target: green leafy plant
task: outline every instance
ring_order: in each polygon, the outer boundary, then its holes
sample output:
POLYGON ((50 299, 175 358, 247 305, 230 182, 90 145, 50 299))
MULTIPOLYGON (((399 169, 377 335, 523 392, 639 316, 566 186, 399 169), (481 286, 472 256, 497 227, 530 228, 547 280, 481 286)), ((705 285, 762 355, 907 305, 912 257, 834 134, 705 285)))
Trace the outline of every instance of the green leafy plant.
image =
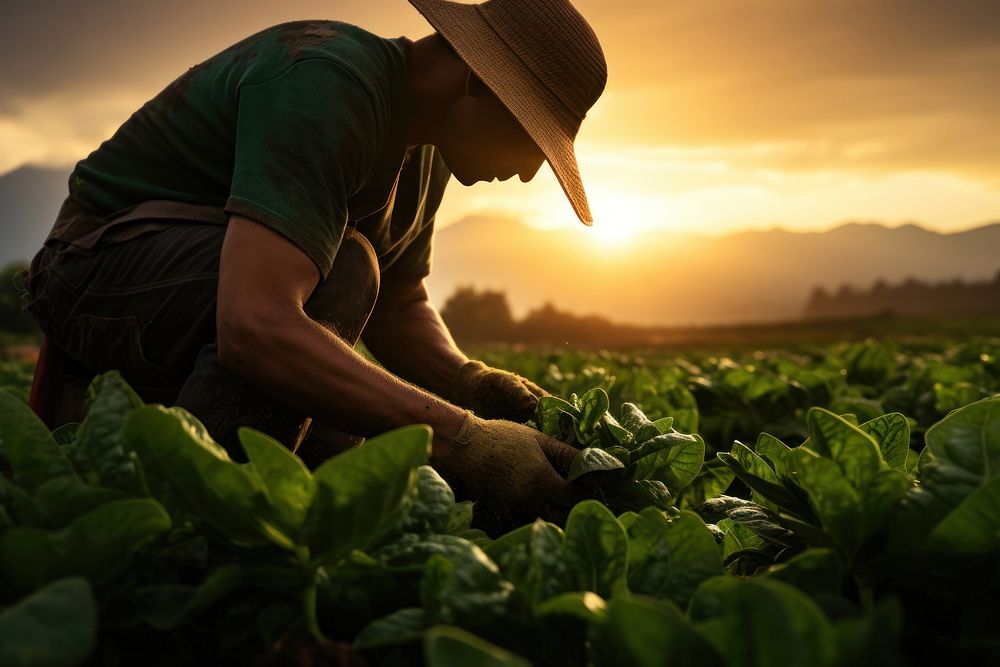
MULTIPOLYGON (((1000 468, 1000 396, 980 397, 932 421, 932 404, 911 395, 919 420, 874 408, 894 390, 879 385, 914 377, 912 368, 889 368, 884 353, 827 351, 865 386, 852 400, 830 377, 796 374, 800 388, 780 390, 735 361, 707 360, 657 375, 630 375, 608 354, 600 371, 566 370, 561 381, 589 387, 566 400, 548 396, 540 402, 537 427, 579 448, 572 482, 594 497, 572 507, 564 526, 539 520, 492 539, 471 527, 475 503, 460 501, 428 462, 431 432, 421 425, 387 433, 310 470, 281 443, 247 428, 238 433, 248 462, 234 462, 193 417, 180 409, 144 405, 116 373, 95 380, 84 421, 49 433, 16 393, 0 394, 0 664, 138 664, 151 652, 179 664, 208 660, 237 664, 359 658, 368 664, 491 665, 893 665, 940 659, 988 664, 1000 654, 993 618, 999 613, 1000 524, 997 473, 1000 468), (696 434, 678 431, 669 413, 650 418, 625 396, 636 391, 659 410, 676 405, 686 424, 697 423, 677 383, 684 373, 696 373, 759 412, 749 423, 806 390, 863 409, 850 412, 811 406, 774 422, 782 436, 761 433, 720 453, 696 434)), ((940 384, 947 371, 936 361, 922 367, 940 384)))
POLYGON ((576 446, 579 450, 570 467, 568 479, 585 487, 616 511, 639 509, 651 505, 665 510, 672 507, 674 497, 697 477, 704 461, 705 445, 700 436, 681 433, 673 428, 673 419, 669 417, 650 421, 637 406, 626 402, 621 409, 621 420, 616 420, 609 411, 609 397, 602 388, 594 388, 580 396, 572 395, 568 401, 552 396, 545 396, 539 400, 536 419, 537 425, 545 434, 576 446))

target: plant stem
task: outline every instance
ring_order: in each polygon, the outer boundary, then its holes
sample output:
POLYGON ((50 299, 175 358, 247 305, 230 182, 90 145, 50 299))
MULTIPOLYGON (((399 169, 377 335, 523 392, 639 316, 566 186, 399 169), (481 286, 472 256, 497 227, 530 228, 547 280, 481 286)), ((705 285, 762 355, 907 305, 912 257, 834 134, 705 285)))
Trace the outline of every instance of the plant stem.
POLYGON ((317 609, 317 587, 314 581, 303 593, 303 601, 305 609, 307 628, 317 641, 324 642, 325 638, 323 635, 318 622, 317 609))

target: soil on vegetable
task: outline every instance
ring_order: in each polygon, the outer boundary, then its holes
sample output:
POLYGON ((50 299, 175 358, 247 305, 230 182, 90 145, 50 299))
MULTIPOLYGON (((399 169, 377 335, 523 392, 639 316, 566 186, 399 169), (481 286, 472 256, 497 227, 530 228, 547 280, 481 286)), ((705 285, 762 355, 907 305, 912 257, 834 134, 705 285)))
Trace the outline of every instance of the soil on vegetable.
POLYGON ((357 652, 349 643, 327 640, 321 643, 309 636, 297 635, 287 635, 280 639, 262 656, 254 663, 255 667, 367 667, 357 652))

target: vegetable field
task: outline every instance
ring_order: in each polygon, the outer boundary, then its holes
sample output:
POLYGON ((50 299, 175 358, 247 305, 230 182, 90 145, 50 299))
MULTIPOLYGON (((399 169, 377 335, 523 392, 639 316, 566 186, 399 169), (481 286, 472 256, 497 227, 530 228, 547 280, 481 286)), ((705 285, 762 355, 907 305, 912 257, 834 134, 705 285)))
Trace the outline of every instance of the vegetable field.
POLYGON ((960 342, 862 342, 779 350, 673 354, 488 349, 477 355, 488 363, 522 373, 553 394, 541 399, 533 426, 580 449, 568 475, 582 497, 562 526, 542 521, 483 532, 473 501, 459 498, 428 464, 431 431, 418 425, 383 434, 309 471, 285 446, 248 428, 239 433, 245 460, 233 460, 190 415, 179 409, 143 404, 115 372, 95 380, 85 421, 49 432, 25 406, 25 369, 4 365, 0 415, 0 665, 258 664, 491 666, 532 664, 617 666, 998 664, 1000 654, 1000 339, 966 339, 960 342))

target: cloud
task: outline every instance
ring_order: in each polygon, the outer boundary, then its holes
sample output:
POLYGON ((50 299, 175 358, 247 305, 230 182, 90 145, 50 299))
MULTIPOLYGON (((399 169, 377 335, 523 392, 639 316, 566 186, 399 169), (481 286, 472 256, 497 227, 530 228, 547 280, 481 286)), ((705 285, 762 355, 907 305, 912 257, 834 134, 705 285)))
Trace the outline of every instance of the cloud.
MULTIPOLYGON (((761 200, 741 189, 748 183, 784 178, 805 185, 812 174, 847 174, 851 183, 906 172, 942 172, 939 193, 955 196, 963 190, 945 185, 949 177, 984 188, 977 199, 981 206, 1000 184, 1000 135, 995 128, 999 115, 1000 3, 993 0, 785 0, 692 2, 575 0, 600 37, 609 61, 609 87, 582 127, 579 144, 586 177, 591 166, 586 160, 624 154, 633 166, 624 172, 594 166, 595 177, 615 182, 615 173, 624 173, 647 192, 683 193, 683 188, 728 188, 735 201, 761 200)), ((111 0, 83 3, 58 0, 12 3, 0 28, 0 173, 24 162, 73 163, 95 148, 135 109, 188 68, 251 33, 280 21, 321 17, 347 20, 386 36, 426 34, 428 26, 405 0, 300 0, 278 5, 268 0, 193 0, 148 4, 111 0)), ((476 199, 497 204, 494 194, 476 189, 476 199)))
POLYGON ((773 153, 767 163, 774 169, 856 168, 883 171, 903 168, 949 169, 996 181, 1000 134, 994 130, 1000 110, 1000 87, 995 84, 1000 65, 1000 4, 989 0, 949 2, 774 1, 759 3, 719 0, 709 3, 678 3, 658 13, 651 2, 639 2, 639 10, 608 18, 607 52, 612 63, 608 94, 598 104, 592 127, 583 127, 587 137, 609 144, 696 146, 729 144, 736 151, 763 143, 799 144, 805 150, 773 153))
POLYGON ((177 0, 167 3, 138 3, 128 0, 37 0, 7 3, 0 27, 0 99, 29 99, 54 93, 71 94, 82 97, 99 95, 106 87, 130 87, 147 99, 190 67, 256 31, 280 22, 306 18, 344 19, 376 30, 419 29, 423 19, 407 3, 388 0, 373 2, 354 0, 333 3, 323 0, 293 0, 281 4, 265 0, 177 0))
POLYGON ((4 151, 0 153, 0 175, 27 163, 43 166, 62 167, 83 158, 98 147, 100 140, 110 136, 144 100, 130 91, 109 90, 99 97, 81 97, 63 94, 47 94, 29 101, 7 100, 6 112, 0 112, 0 145, 4 146, 4 151))
POLYGON ((305 18, 335 18, 357 23, 382 34, 426 34, 430 29, 407 3, 388 0, 376 3, 356 0, 339 3, 335 8, 323 0, 294 1, 279 5, 265 0, 226 0, 208 3, 196 0, 146 4, 116 0, 83 3, 67 0, 40 0, 11 3, 0 22, 0 146, 0 174, 26 163, 63 166, 74 163, 99 146, 129 115, 189 68, 248 35, 276 23, 305 18))

